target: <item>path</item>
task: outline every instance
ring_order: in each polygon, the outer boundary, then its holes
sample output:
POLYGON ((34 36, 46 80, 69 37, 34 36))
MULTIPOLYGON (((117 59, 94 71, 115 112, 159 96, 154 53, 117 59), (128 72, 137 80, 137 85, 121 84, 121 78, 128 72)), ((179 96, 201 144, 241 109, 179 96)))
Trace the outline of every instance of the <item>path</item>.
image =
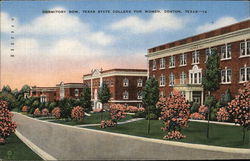
POLYGON ((141 160, 139 159, 148 160, 191 160, 202 159, 200 160, 209 159, 250 159, 250 150, 248 149, 227 148, 223 147, 192 144, 170 141, 146 138, 121 134, 113 133, 90 129, 64 125, 54 123, 35 119, 14 112, 14 119, 17 123, 17 131, 32 143, 53 157, 59 160, 132 160, 141 160))

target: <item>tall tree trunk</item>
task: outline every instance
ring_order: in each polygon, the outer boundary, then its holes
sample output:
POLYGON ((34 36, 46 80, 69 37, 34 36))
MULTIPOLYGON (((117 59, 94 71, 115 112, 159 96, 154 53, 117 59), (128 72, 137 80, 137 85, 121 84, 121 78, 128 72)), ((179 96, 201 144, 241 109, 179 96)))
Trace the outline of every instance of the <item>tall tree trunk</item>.
POLYGON ((150 132, 150 109, 148 105, 148 121, 147 130, 147 134, 151 133, 150 132))
POLYGON ((245 128, 243 126, 243 145, 245 141, 245 128))
MULTIPOLYGON (((207 120, 208 118, 207 127, 207 140, 209 137, 209 129, 210 115, 210 108, 211 108, 209 104, 208 111, 208 116, 207 120)), ((211 94, 210 91, 208 91, 208 95, 210 98, 211 94)))

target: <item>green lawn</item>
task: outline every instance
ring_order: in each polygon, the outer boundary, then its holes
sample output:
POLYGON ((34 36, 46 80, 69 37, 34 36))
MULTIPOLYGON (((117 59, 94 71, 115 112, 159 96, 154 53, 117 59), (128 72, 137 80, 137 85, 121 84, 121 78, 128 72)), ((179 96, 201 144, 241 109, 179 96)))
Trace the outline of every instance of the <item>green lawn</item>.
POLYGON ((7 143, 4 145, 0 145, 0 161, 1 159, 8 160, 43 160, 26 145, 14 134, 11 135, 11 136, 7 138, 7 143))
MULTIPOLYGON (((188 128, 182 130, 183 134, 187 136, 185 139, 181 139, 180 142, 211 145, 228 147, 243 148, 249 148, 250 146, 250 132, 246 133, 246 139, 244 144, 243 145, 242 138, 242 127, 234 126, 222 125, 214 124, 210 124, 210 137, 208 140, 206 137, 206 130, 207 124, 205 123, 194 122, 190 122, 188 128)), ((147 134, 147 120, 143 120, 135 122, 116 126, 118 127, 111 127, 103 129, 99 127, 85 127, 88 128, 100 130, 131 135, 146 137, 159 139, 163 139, 165 132, 160 129, 162 125, 162 121, 158 120, 152 120, 151 123, 151 128, 150 135, 147 134)))
MULTIPOLYGON (((61 120, 54 120, 50 122, 53 122, 63 124, 70 125, 74 126, 74 125, 91 124, 100 124, 101 121, 102 120, 106 120, 110 119, 110 116, 108 112, 103 112, 103 114, 102 119, 101 118, 101 113, 92 113, 91 116, 85 116, 83 121, 68 120, 64 120, 60 119, 61 120)), ((131 115, 127 115, 127 117, 123 119, 122 118, 119 122, 125 121, 133 118, 132 117, 131 115)))

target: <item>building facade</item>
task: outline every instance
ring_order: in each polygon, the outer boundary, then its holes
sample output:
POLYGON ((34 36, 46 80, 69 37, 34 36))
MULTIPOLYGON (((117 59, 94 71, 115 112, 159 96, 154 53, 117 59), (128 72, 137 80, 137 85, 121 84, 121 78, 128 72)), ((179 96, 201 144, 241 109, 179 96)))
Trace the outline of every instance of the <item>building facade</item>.
POLYGON ((61 83, 56 85, 56 100, 60 100, 66 98, 73 98, 75 99, 80 98, 81 94, 83 90, 83 83, 67 83, 61 82, 61 83))
POLYGON ((228 88, 231 92, 232 96, 234 96, 238 93, 238 89, 242 87, 243 83, 250 80, 250 19, 228 26, 190 37, 155 47, 149 49, 147 54, 149 69, 149 75, 155 77, 159 82, 160 90, 160 94, 164 96, 169 96, 174 89, 181 91, 187 100, 203 104, 204 98, 206 94, 201 84, 202 80, 202 75, 205 69, 207 59, 211 53, 211 49, 215 49, 220 57, 220 64, 221 78, 220 87, 217 91, 212 93, 218 100, 222 96, 228 88))
POLYGON ((91 88, 91 99, 93 103, 93 109, 102 108, 102 104, 98 101, 98 91, 102 85, 103 81, 107 84, 111 94, 111 98, 109 102, 110 103, 116 103, 141 107, 142 105, 142 89, 146 82, 147 78, 147 70, 145 69, 113 69, 104 71, 101 69, 94 69, 96 70, 92 70, 90 74, 83 75, 83 83, 89 87, 91 88))
POLYGON ((40 102, 49 102, 56 101, 56 87, 37 87, 35 86, 31 88, 30 92, 30 96, 34 97, 38 97, 40 98, 40 102))

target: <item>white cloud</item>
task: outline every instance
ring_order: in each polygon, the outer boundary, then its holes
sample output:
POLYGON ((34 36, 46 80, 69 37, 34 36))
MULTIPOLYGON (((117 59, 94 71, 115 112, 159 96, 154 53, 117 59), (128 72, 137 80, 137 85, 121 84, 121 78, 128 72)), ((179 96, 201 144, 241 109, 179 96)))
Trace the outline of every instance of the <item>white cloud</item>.
POLYGON ((210 22, 203 25, 197 27, 196 32, 199 33, 200 33, 212 30, 223 27, 224 26, 226 26, 237 22, 237 20, 235 18, 231 17, 222 17, 216 20, 216 21, 212 23, 210 22))
POLYGON ((184 27, 188 20, 186 17, 179 17, 173 14, 161 13, 154 13, 150 19, 146 20, 136 16, 130 16, 126 18, 112 24, 111 27, 112 29, 117 30, 126 29, 131 32, 134 33, 145 33, 154 32, 160 30, 172 30, 170 31, 178 30, 184 27))
MULTIPOLYGON (((30 23, 24 24, 19 24, 17 19, 14 21, 16 22, 15 27, 16 32, 14 33, 17 35, 21 35, 36 36, 38 35, 49 38, 50 37, 62 36, 65 38, 72 38, 91 43, 97 45, 105 46, 110 45, 114 42, 114 37, 110 35, 103 32, 91 30, 91 26, 89 24, 85 23, 80 19, 76 16, 68 14, 60 14, 54 13, 56 14, 44 14, 36 18, 32 21, 30 23)), ((2 28, 1 32, 8 33, 10 33, 11 29, 11 20, 10 16, 6 13, 5 12, 1 12, 1 28, 2 28)), ((57 8, 53 8, 50 10, 65 10, 64 8, 60 7, 55 7, 57 8)))

